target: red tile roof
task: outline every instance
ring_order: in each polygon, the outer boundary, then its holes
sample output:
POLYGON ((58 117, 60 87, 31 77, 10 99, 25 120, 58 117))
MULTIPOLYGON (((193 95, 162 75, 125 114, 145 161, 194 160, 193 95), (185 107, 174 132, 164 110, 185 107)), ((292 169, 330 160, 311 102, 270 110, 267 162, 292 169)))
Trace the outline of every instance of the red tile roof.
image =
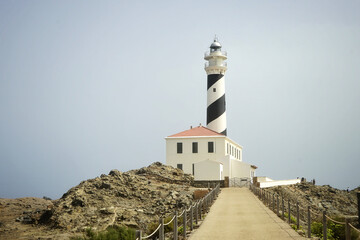
POLYGON ((182 132, 168 136, 169 137, 182 137, 199 136, 226 136, 217 132, 202 126, 198 126, 182 132))

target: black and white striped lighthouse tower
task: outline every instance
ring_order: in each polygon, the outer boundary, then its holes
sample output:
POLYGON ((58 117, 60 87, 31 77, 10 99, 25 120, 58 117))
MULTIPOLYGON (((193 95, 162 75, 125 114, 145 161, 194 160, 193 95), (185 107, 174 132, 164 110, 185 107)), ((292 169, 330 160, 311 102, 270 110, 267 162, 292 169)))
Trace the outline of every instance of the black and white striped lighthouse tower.
POLYGON ((206 52, 204 59, 209 61, 205 63, 205 68, 207 75, 207 127, 210 129, 222 134, 227 135, 226 113, 225 92, 225 73, 227 69, 227 64, 225 61, 227 58, 227 53, 221 50, 221 46, 216 37, 214 41, 210 47, 210 52, 206 52))

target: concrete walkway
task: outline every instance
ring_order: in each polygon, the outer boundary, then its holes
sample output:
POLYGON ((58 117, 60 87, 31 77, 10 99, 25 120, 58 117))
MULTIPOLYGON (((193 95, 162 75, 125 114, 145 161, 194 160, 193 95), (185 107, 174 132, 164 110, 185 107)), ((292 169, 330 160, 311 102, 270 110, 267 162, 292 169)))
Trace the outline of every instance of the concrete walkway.
POLYGON ((219 239, 224 240, 242 239, 247 240, 270 240, 305 239, 296 232, 285 222, 278 217, 261 202, 248 188, 223 188, 221 192, 204 221, 197 230, 190 235, 190 240, 215 240, 219 239))

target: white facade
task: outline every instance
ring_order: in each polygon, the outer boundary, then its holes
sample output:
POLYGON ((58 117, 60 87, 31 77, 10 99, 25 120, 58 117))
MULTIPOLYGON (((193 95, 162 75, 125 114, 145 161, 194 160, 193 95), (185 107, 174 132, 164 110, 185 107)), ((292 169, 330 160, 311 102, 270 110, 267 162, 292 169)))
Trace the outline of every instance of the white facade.
POLYGON ((194 163, 194 176, 195 180, 219 180, 223 178, 223 164, 220 162, 209 160, 204 160, 206 161, 202 161, 194 163))
POLYGON ((243 178, 251 178, 255 173, 255 167, 242 161, 242 146, 241 146, 226 136, 212 131, 204 127, 200 126, 193 129, 190 129, 181 133, 170 136, 166 138, 166 164, 171 166, 180 168, 186 173, 193 174, 196 180, 222 180, 227 176, 230 178, 236 177, 243 178), (219 175, 220 167, 222 173, 219 175), (203 176, 206 172, 207 176, 203 176))

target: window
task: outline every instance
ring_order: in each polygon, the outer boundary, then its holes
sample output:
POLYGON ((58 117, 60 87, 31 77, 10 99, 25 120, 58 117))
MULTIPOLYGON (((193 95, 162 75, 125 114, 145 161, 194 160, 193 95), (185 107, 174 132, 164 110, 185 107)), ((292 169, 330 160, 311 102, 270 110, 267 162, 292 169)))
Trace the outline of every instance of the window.
POLYGON ((183 150, 182 142, 178 142, 177 145, 177 153, 180 154, 184 151, 183 150))
POLYGON ((227 142, 227 154, 229 154, 229 144, 227 142))
POLYGON ((194 164, 192 164, 192 173, 194 176, 194 164))
POLYGON ((210 153, 214 153, 214 142, 208 142, 208 152, 210 153))
POLYGON ((177 164, 177 168, 181 170, 183 170, 183 164, 177 164))
POLYGON ((198 142, 193 142, 192 145, 192 153, 198 153, 198 142))
POLYGON ((216 92, 216 88, 213 88, 213 92, 216 92))

